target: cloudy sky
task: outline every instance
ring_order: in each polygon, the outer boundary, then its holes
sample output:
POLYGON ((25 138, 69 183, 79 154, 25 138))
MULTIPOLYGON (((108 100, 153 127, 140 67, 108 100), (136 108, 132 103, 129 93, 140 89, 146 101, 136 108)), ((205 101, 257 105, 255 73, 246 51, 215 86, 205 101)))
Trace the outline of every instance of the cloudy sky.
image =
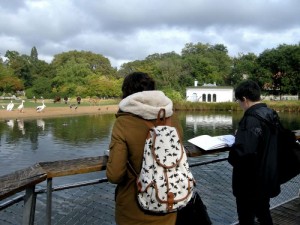
POLYGON ((71 50, 89 51, 106 56, 114 67, 119 67, 122 63, 135 60, 141 60, 154 53, 164 53, 174 51, 180 54, 186 43, 223 44, 227 47, 230 56, 235 56, 239 53, 245 53, 252 52, 258 55, 266 49, 276 48, 280 44, 300 44, 300 0, 294 0, 1 0, 0 7, 0 56, 4 56, 7 50, 17 51, 21 54, 30 55, 31 48, 35 46, 38 50, 39 58, 50 63, 54 55, 71 50))

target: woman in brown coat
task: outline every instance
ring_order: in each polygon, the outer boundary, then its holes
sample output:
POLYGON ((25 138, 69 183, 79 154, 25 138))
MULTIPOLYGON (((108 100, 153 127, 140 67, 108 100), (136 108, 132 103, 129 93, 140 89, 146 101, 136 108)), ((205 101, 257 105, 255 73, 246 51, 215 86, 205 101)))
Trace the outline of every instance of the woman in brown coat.
POLYGON ((139 72, 135 72, 126 77, 122 86, 123 98, 119 105, 119 111, 116 116, 117 118, 113 127, 110 146, 109 147, 110 151, 106 174, 109 182, 117 184, 116 193, 116 203, 115 216, 117 225, 140 225, 144 224, 161 225, 174 225, 176 222, 176 213, 172 213, 161 215, 155 215, 147 213, 139 207, 137 199, 137 194, 136 177, 127 166, 127 161, 129 161, 135 171, 139 172, 141 168, 145 141, 149 129, 144 120, 156 120, 159 109, 164 108, 166 111, 166 117, 173 116, 173 105, 171 100, 160 91, 155 91, 155 83, 147 74, 139 72))

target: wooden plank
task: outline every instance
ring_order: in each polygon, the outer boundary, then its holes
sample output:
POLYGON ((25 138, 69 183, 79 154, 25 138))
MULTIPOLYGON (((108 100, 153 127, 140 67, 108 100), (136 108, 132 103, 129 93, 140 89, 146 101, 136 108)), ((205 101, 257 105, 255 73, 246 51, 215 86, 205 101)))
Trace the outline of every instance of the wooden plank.
POLYGON ((202 155, 201 149, 194 145, 190 144, 185 146, 184 146, 186 153, 188 157, 193 157, 202 155))
POLYGON ((81 158, 69 160, 64 160, 49 162, 43 162, 39 163, 40 165, 44 170, 47 174, 47 178, 59 177, 64 176, 79 174, 87 173, 92 172, 101 171, 106 169, 106 165, 108 158, 107 156, 100 156, 96 157, 91 157, 81 158))
POLYGON ((207 155, 223 152, 229 151, 230 148, 227 147, 214 150, 211 150, 207 151, 200 148, 192 144, 189 144, 184 146, 188 157, 194 157, 203 155, 207 155))
POLYGON ((32 166, 21 170, 19 170, 13 173, 6 175, 0 177, 0 200, 4 199, 14 194, 24 190, 29 187, 35 186, 36 184, 46 180, 47 176, 46 172, 43 170, 39 164, 36 164, 32 166))

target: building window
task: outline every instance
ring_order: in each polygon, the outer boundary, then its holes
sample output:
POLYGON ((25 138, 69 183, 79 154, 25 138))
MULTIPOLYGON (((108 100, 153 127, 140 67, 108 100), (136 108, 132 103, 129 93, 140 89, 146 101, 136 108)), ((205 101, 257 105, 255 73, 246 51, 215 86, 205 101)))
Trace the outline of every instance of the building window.
POLYGON ((205 102, 206 102, 206 95, 204 94, 202 94, 202 101, 205 102))
POLYGON ((217 97, 216 94, 213 94, 213 102, 216 102, 217 101, 217 97))
POLYGON ((208 102, 211 102, 211 94, 208 94, 208 102))

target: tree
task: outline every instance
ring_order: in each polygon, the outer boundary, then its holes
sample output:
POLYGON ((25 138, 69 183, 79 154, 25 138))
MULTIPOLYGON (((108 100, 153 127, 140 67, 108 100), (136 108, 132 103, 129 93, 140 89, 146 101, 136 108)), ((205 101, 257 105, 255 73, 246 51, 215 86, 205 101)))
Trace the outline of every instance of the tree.
POLYGON ((115 97, 120 97, 121 95, 121 88, 123 81, 123 79, 108 78, 104 76, 98 77, 94 75, 89 77, 88 76, 87 87, 88 87, 86 91, 89 96, 96 96, 100 98, 115 97))
POLYGON ((18 52, 14 51, 7 51, 5 55, 8 59, 8 64, 7 62, 8 67, 12 69, 14 72, 14 76, 16 76, 23 81, 25 88, 30 87, 32 84, 32 77, 30 71, 30 60, 28 56, 24 55, 20 55, 18 52))
POLYGON ((112 78, 116 77, 116 73, 115 69, 111 67, 109 60, 101 55, 83 51, 80 52, 76 51, 72 51, 56 55, 55 55, 51 65, 55 71, 56 75, 53 79, 53 86, 58 93, 62 93, 65 95, 77 95, 79 90, 82 92, 88 89, 89 81, 89 77, 93 76, 98 77, 104 76, 108 78, 112 78))
POLYGON ((168 53, 151 55, 146 58, 146 62, 149 62, 153 67, 152 71, 151 72, 153 77, 156 81, 157 87, 164 90, 169 89, 181 90, 182 83, 180 82, 180 78, 182 74, 182 63, 181 56, 178 54, 174 52, 170 52, 168 53))
POLYGON ((45 98, 51 98, 53 97, 52 92, 51 79, 44 77, 38 77, 33 83, 32 91, 35 96, 41 96, 45 98))
POLYGON ((24 90, 24 86, 22 81, 16 77, 12 76, 1 76, 0 79, 0 90, 7 93, 13 93, 17 91, 24 90))
POLYGON ((233 63, 231 72, 229 74, 227 82, 232 85, 238 84, 240 82, 244 79, 250 78, 251 79, 257 80, 257 78, 254 78, 255 74, 258 65, 256 61, 257 60, 257 56, 253 53, 249 53, 247 54, 239 54, 238 57, 233 58, 233 63))
POLYGON ((191 75, 193 79, 198 80, 199 83, 211 83, 215 82, 220 85, 226 84, 227 77, 231 69, 232 61, 228 54, 227 49, 224 45, 218 44, 219 45, 214 45, 198 43, 196 44, 188 43, 182 51, 183 64, 183 68, 187 73, 191 75))
POLYGON ((103 56, 99 54, 97 54, 87 51, 68 51, 70 52, 65 52, 54 56, 54 58, 51 64, 57 69, 58 68, 63 67, 66 63, 67 65, 70 61, 74 64, 85 64, 90 71, 100 76, 101 75, 109 77, 115 77, 116 75, 116 69, 112 68, 109 60, 103 56))
POLYGON ((275 94, 293 94, 300 93, 300 44, 296 45, 288 45, 284 44, 279 46, 275 49, 268 49, 261 53, 258 59, 258 64, 264 69, 269 72, 271 82, 270 86, 275 94))
POLYGON ((37 61, 38 59, 38 53, 36 47, 34 46, 31 50, 31 52, 30 57, 31 61, 37 61))

